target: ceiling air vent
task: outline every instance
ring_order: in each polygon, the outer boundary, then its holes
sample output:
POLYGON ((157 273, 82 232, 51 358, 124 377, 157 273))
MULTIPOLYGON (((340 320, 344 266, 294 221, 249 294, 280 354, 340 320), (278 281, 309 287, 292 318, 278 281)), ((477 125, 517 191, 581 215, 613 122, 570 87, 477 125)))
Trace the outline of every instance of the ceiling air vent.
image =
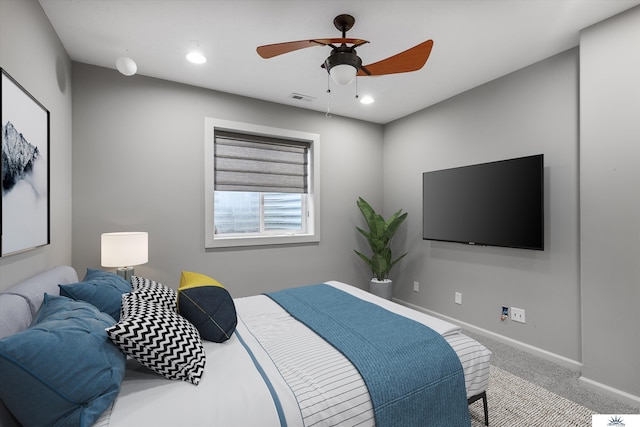
POLYGON ((296 93, 292 93, 289 97, 289 98, 300 101, 311 102, 315 100, 316 98, 309 96, 296 93))

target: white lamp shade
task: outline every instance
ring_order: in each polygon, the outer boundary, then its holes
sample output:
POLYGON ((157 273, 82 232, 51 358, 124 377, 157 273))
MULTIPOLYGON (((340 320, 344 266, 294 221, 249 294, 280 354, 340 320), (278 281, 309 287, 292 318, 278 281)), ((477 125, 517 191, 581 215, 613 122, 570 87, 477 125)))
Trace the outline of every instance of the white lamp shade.
POLYGON ((114 233, 103 233, 101 236, 101 265, 104 267, 129 267, 144 264, 148 262, 148 232, 116 232, 114 233))
POLYGON ((355 67, 351 65, 345 64, 334 65, 330 70, 330 74, 335 82, 341 85, 348 85, 356 77, 357 71, 355 67))
POLYGON ((129 76, 134 75, 137 71, 137 65, 134 60, 128 57, 121 57, 116 60, 116 66, 119 72, 125 76, 129 76))

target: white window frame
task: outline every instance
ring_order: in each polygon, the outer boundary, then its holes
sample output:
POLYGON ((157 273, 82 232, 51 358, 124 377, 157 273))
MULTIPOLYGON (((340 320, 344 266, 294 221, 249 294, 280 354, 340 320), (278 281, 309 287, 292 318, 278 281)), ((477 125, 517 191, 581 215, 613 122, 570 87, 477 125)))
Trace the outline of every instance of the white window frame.
POLYGON ((213 118, 205 117, 204 144, 204 217, 205 249, 214 248, 288 244, 309 243, 315 243, 320 242, 320 138, 318 134, 251 124, 213 118), (240 235, 216 235, 214 225, 214 190, 215 186, 214 143, 216 130, 228 131, 293 140, 309 142, 310 172, 309 188, 306 206, 307 212, 306 232, 297 234, 286 232, 274 234, 266 233, 259 235, 244 236, 240 235))

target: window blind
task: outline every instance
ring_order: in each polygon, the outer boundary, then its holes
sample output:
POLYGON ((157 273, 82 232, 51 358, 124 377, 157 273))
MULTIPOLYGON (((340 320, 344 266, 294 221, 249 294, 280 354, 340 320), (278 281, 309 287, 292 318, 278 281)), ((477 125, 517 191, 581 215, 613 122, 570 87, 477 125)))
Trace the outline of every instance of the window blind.
POLYGON ((214 190, 223 191, 269 192, 292 193, 308 193, 308 160, 309 142, 288 140, 216 130, 214 140, 214 190))

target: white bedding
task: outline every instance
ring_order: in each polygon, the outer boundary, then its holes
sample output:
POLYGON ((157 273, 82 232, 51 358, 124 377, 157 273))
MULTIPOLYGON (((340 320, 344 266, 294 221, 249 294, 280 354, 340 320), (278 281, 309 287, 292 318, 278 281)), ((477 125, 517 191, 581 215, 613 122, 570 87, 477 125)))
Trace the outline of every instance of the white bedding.
MULTIPOLYGON (((207 359, 206 371, 199 385, 195 386, 184 382, 167 380, 131 361, 119 395, 111 410, 107 410, 96 425, 101 427, 144 426, 211 426, 276 427, 282 425, 269 388, 243 344, 248 347, 277 395, 287 426, 326 425, 331 417, 331 425, 373 425, 373 415, 368 393, 355 368, 336 350, 290 316, 267 296, 259 295, 235 299, 238 316, 237 333, 223 344, 204 342, 207 359), (331 358, 340 368, 322 366, 321 363, 331 358), (300 362, 301 358, 291 354, 303 351, 306 362, 300 362), (333 376, 338 382, 326 381, 333 376), (346 402, 340 402, 341 396, 346 396, 346 402), (312 382, 315 386, 307 387, 312 382)), ((459 356, 463 365, 468 398, 487 389, 489 375, 489 351, 477 342, 461 334, 458 326, 379 298, 352 286, 333 281, 326 283, 426 325, 443 335, 459 356)))

